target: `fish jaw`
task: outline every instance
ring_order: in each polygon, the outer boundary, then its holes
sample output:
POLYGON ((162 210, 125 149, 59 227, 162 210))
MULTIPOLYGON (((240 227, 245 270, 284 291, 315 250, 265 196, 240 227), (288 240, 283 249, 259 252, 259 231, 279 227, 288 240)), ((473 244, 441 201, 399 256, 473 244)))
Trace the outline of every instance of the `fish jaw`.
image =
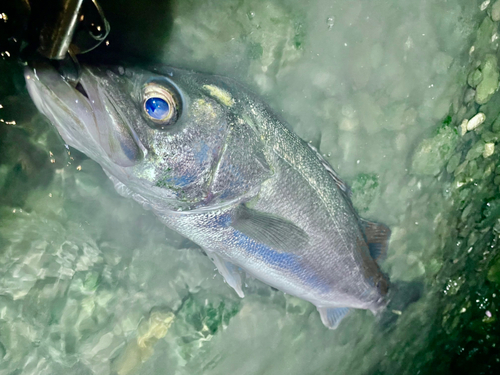
POLYGON ((157 176, 154 168, 156 163, 150 156, 136 132, 137 125, 128 119, 135 118, 139 122, 142 118, 131 100, 127 101, 127 96, 118 94, 126 90, 117 83, 113 85, 113 80, 118 81, 108 70, 83 65, 80 79, 76 87, 63 78, 50 63, 37 60, 25 68, 24 76, 28 91, 37 108, 54 125, 66 144, 82 152, 101 165, 107 175, 114 178, 115 186, 127 186, 128 195, 147 207, 154 206, 166 209, 177 209, 179 205, 173 192, 154 186, 154 181, 157 176))
POLYGON ((37 107, 56 127, 58 131, 67 144, 83 152, 93 159, 103 164, 112 164, 122 167, 129 167, 138 163, 147 154, 146 150, 139 140, 128 120, 123 114, 118 103, 111 93, 105 92, 90 69, 83 66, 78 89, 62 77, 48 62, 35 62, 32 67, 25 67, 25 78, 28 90, 37 107))
POLYGON ((57 129, 61 136, 67 144, 85 153, 93 159, 99 156, 99 151, 92 140, 91 129, 96 127, 96 123, 92 108, 87 98, 75 89, 59 75, 55 69, 47 63, 42 62, 35 65, 26 67, 24 72, 27 88, 30 95, 38 110, 46 116, 57 129), (87 126, 91 124, 94 126, 87 126))

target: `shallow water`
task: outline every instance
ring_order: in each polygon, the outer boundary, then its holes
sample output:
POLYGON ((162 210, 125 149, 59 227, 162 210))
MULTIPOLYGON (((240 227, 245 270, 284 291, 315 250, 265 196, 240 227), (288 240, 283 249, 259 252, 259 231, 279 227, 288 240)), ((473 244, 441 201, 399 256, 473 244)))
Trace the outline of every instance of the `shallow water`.
POLYGON ((245 298, 240 300, 201 251, 161 224, 152 215, 133 202, 118 196, 98 165, 74 149, 68 149, 47 121, 35 109, 25 91, 21 71, 6 54, 0 62, 0 307, 0 374, 258 374, 339 374, 496 373, 500 367, 497 351, 500 262, 497 240, 500 229, 500 171, 496 144, 500 138, 498 78, 498 27, 500 4, 476 1, 279 1, 261 2, 240 0, 169 2, 101 2, 112 26, 109 48, 172 65, 233 77, 264 97, 301 137, 315 145, 353 189, 353 202, 363 217, 387 223, 393 234, 383 269, 400 290, 423 291, 419 300, 407 306, 395 304, 380 319, 365 311, 352 312, 334 332, 324 328, 314 306, 249 279, 245 298), (461 122, 481 112, 487 119, 475 129, 468 130, 461 122))

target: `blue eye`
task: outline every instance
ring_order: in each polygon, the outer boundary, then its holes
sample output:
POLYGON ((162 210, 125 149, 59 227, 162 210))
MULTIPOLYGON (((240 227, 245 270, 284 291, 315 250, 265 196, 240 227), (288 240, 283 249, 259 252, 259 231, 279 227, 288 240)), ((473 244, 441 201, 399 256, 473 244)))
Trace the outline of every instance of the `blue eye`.
POLYGON ((145 85, 143 90, 143 107, 144 113, 149 120, 148 124, 157 130, 159 124, 163 130, 168 125, 175 123, 179 115, 179 111, 180 107, 179 102, 175 93, 172 89, 166 86, 152 82, 145 85))
POLYGON ((169 104, 164 100, 157 97, 153 97, 148 99, 145 103, 145 108, 148 115, 154 119, 158 120, 162 120, 166 118, 169 114, 170 108, 169 104))

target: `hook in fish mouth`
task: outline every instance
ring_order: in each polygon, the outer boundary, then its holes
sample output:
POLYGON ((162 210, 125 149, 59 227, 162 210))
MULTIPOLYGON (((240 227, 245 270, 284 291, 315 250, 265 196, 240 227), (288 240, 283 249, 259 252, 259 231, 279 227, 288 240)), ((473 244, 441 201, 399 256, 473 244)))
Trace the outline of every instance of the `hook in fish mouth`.
POLYGON ((80 63, 76 57, 72 52, 68 52, 63 60, 57 60, 53 61, 53 65, 57 68, 56 69, 67 82, 72 83, 75 87, 81 78, 82 70, 80 63))
POLYGON ((52 60, 63 60, 69 52, 75 55, 85 54, 93 50, 106 40, 110 31, 110 26, 99 3, 95 0, 62 0, 49 4, 42 2, 26 2, 28 14, 30 18, 26 41, 31 51, 37 50, 40 55, 52 60))
MULTIPOLYGON (((110 26, 97 0, 62 0, 49 6, 38 2, 32 4, 27 2, 27 11, 30 17, 30 21, 26 31, 26 38, 19 54, 24 65, 32 66, 38 61, 45 61, 52 65, 66 81, 76 88, 81 77, 82 71, 77 55, 86 54, 101 45, 108 37, 110 30, 110 26)), ((88 98, 84 88, 80 85, 77 90, 88 98)))
POLYGON ((87 100, 90 100, 88 95, 85 89, 80 82, 77 82, 75 86, 75 90, 76 90, 82 94, 83 96, 87 98, 87 100))

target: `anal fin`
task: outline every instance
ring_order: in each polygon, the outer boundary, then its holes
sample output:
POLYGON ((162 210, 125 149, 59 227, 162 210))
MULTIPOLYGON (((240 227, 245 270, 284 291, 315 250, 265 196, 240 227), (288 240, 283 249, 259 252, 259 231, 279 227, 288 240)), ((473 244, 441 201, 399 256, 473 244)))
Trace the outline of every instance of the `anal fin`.
POLYGON ((362 219, 360 219, 360 224, 364 232, 366 238, 367 244, 369 248, 370 254, 374 260, 379 261, 385 257, 387 253, 388 245, 391 233, 390 229, 386 225, 378 223, 372 222, 362 219))
POLYGON ((228 284, 235 290, 239 297, 244 298, 244 293, 242 290, 242 280, 241 275, 238 271, 237 267, 230 262, 224 260, 216 254, 210 253, 209 252, 209 256, 212 260, 216 266, 219 272, 224 278, 228 284))
POLYGON ((350 309, 346 307, 330 308, 321 308, 317 307, 320 314, 321 319, 324 325, 330 329, 336 329, 341 321, 350 311, 350 309))

